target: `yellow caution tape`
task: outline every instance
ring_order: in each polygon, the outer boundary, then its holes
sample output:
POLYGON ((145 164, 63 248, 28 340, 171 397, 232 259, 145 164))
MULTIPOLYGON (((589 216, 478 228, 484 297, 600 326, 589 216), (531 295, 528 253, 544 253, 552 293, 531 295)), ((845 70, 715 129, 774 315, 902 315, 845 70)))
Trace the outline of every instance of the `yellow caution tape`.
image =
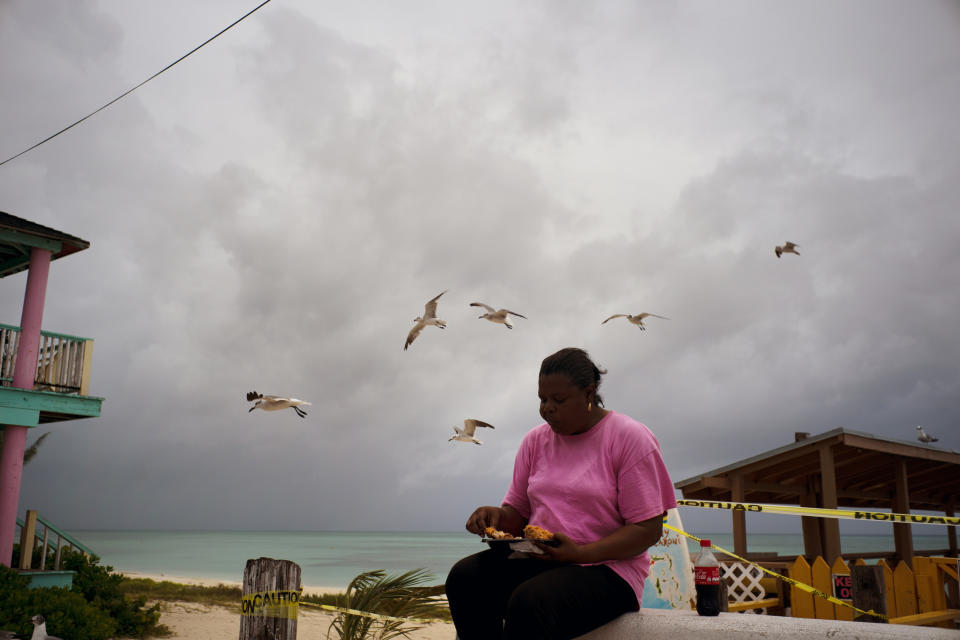
POLYGON ((842 519, 903 523, 956 526, 960 525, 960 517, 923 515, 919 514, 907 514, 854 510, 831 509, 807 507, 736 502, 693 500, 677 500, 678 506, 682 506, 741 511, 753 513, 774 513, 842 519))
POLYGON ((300 598, 300 592, 292 590, 275 590, 241 595, 241 616, 267 617, 296 620, 298 612, 298 605, 300 598))
POLYGON ((313 607, 333 612, 342 613, 376 619, 392 621, 408 622, 424 624, 428 624, 438 622, 450 623, 451 621, 440 619, 428 619, 399 617, 391 616, 358 610, 330 605, 312 603, 310 602, 300 602, 301 606, 313 607))
MULTIPOLYGON (((758 568, 762 571, 772 576, 815 596, 823 598, 834 604, 850 608, 859 613, 872 616, 887 621, 887 615, 870 610, 866 611, 856 607, 849 603, 829 595, 811 586, 766 568, 754 562, 750 561, 716 545, 711 544, 711 548, 739 561, 758 568)), ((665 523, 662 525, 669 529, 700 543, 700 538, 665 523)))

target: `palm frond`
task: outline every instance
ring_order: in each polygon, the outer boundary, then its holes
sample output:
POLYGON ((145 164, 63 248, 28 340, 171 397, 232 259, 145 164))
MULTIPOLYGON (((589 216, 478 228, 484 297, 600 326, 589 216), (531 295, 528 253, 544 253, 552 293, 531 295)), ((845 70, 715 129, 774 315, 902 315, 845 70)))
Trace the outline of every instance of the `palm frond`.
MULTIPOLYGON (((435 608, 436 604, 429 592, 420 586, 432 577, 423 569, 415 569, 397 576, 387 576, 383 570, 375 570, 362 573, 352 580, 342 600, 342 607, 395 617, 418 618, 435 608)), ((387 640, 403 636, 419 628, 414 622, 375 619, 370 617, 344 613, 339 613, 328 628, 327 637, 329 638, 332 630, 337 632, 341 640, 387 640)))
MULTIPOLYGON (((25 465, 36 456, 38 449, 42 443, 51 432, 48 432, 41 435, 30 447, 26 448, 24 452, 23 463, 25 465)), ((0 428, 0 450, 2 450, 4 438, 4 431, 0 428)))
POLYGON ((46 432, 39 437, 31 446, 26 449, 24 453, 23 464, 26 464, 36 456, 38 449, 43 442, 50 434, 50 432, 46 432))

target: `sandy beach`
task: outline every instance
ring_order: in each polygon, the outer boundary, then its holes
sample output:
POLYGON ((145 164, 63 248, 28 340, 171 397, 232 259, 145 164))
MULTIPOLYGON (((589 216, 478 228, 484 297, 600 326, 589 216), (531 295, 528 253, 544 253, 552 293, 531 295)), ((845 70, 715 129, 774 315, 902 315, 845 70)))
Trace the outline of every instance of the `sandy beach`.
MULTIPOLYGON (((192 640, 237 640, 240 626, 240 616, 238 611, 215 606, 209 606, 188 602, 166 602, 161 605, 161 622, 169 627, 173 633, 172 638, 180 638, 192 640)), ((325 639, 334 614, 301 606, 298 616, 297 637, 304 640, 325 639)), ((409 634, 410 640, 451 640, 456 636, 452 624, 439 622, 427 625, 409 634)))
MULTIPOLYGON (((240 626, 239 607, 233 609, 190 602, 161 602, 161 623, 169 627, 174 634, 170 637, 194 640, 237 640, 240 626)), ((297 637, 301 639, 324 639, 335 614, 305 606, 299 607, 297 637)), ((133 572, 122 572, 125 576, 133 578, 147 578, 157 581, 167 581, 183 584, 203 586, 215 586, 221 584, 240 587, 240 581, 235 582, 159 574, 148 574, 133 572)), ((451 623, 438 622, 423 626, 409 635, 410 640, 450 640, 456 636, 451 623)), ((339 593, 343 588, 318 585, 303 585, 304 593, 339 593)))

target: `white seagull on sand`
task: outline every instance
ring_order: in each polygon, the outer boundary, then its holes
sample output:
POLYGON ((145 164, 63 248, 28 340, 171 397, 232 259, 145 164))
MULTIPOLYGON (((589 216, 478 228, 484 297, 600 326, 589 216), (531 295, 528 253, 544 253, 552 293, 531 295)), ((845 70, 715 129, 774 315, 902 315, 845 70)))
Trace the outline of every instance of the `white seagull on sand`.
POLYGON ((424 315, 414 319, 415 324, 408 334, 404 347, 405 351, 419 335, 426 326, 431 325, 442 329, 446 328, 446 322, 438 318, 436 315, 438 300, 447 291, 445 290, 429 301, 425 305, 424 315))
POLYGON ((248 401, 255 401, 255 403, 247 412, 251 412, 258 408, 265 411, 274 411, 291 408, 302 418, 306 416, 307 412, 300 408, 303 406, 308 406, 312 403, 293 398, 281 397, 277 396, 261 394, 255 391, 247 392, 246 397, 248 401))
POLYGON ((920 442, 925 443, 937 442, 938 438, 933 437, 926 433, 922 426, 917 426, 917 437, 920 442))
POLYGON ((458 426, 454 426, 455 435, 448 439, 448 441, 471 442, 478 445, 483 443, 474 437, 475 432, 477 427, 484 427, 494 429, 494 425, 475 419, 466 419, 464 422, 464 428, 460 429, 458 426))
POLYGON ((795 249, 800 246, 788 241, 782 246, 775 246, 775 254, 779 259, 783 253, 791 253, 795 254, 799 256, 800 254, 795 249))
POLYGON ((636 315, 622 314, 616 314, 609 317, 600 324, 604 324, 613 318, 624 317, 630 322, 642 330, 647 330, 642 320, 647 317, 654 317, 664 319, 670 319, 665 317, 654 314, 644 312, 636 315))
POLYGON ((509 320, 508 315, 512 315, 518 317, 526 319, 526 317, 518 313, 505 309, 496 309, 486 304, 479 302, 474 302, 469 305, 483 308, 488 312, 478 317, 481 319, 485 319, 491 322, 505 325, 509 330, 514 327, 509 320))
POLYGON ((47 634, 45 619, 43 616, 38 614, 32 617, 31 621, 34 625, 34 630, 30 640, 61 640, 60 638, 53 636, 47 634))

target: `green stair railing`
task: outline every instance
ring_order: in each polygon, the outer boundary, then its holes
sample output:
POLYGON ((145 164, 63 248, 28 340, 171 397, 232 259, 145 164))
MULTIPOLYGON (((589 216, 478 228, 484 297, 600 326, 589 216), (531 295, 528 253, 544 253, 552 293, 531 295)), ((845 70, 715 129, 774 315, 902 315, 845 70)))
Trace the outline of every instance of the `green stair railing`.
POLYGON ((26 522, 17 518, 16 523, 20 533, 20 570, 31 570, 33 550, 36 546, 42 545, 42 550, 39 570, 44 571, 48 570, 59 571, 61 567, 62 553, 64 547, 72 547, 87 556, 95 555, 93 551, 68 534, 62 531, 39 515, 36 510, 28 510, 26 516, 26 522), (47 556, 51 548, 56 548, 52 570, 46 567, 47 556), (41 535, 37 525, 42 526, 43 530, 41 535), (56 542, 51 538, 56 537, 56 542))

